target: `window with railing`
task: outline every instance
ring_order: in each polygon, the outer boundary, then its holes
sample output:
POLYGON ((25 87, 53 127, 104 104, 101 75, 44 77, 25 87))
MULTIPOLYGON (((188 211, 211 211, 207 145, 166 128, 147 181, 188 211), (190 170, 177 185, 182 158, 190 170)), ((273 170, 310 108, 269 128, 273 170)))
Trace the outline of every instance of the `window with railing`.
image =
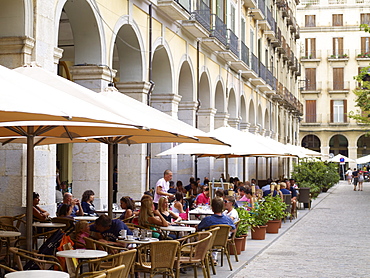
POLYGON ((261 11, 264 16, 266 15, 266 7, 265 0, 258 0, 258 7, 261 11))
POLYGON ((236 36, 232 30, 228 29, 228 46, 231 51, 237 56, 239 56, 238 45, 238 37, 236 36))
POLYGON ((226 46, 227 44, 227 27, 225 23, 215 14, 213 14, 211 15, 212 21, 212 35, 217 38, 220 42, 226 46))
POLYGON ((316 91, 316 68, 306 68, 305 70, 306 82, 305 87, 305 91, 316 91))
POLYGON ((347 122, 347 100, 331 100, 331 106, 330 121, 333 123, 343 123, 347 122))
POLYGON ((258 59, 252 52, 251 55, 251 66, 253 71, 258 74, 259 72, 258 68, 259 66, 258 59))
POLYGON ((316 19, 315 15, 305 15, 305 27, 315 27, 316 25, 316 19))
POLYGON ((248 45, 247 47, 243 41, 241 43, 241 60, 249 66, 250 66, 249 57, 249 50, 248 45))
POLYGON ((332 17, 332 26, 343 26, 343 14, 333 14, 332 17))
POLYGON ((360 16, 360 24, 368 24, 369 26, 370 22, 370 13, 361 13, 360 16))
POLYGON ((333 68, 333 90, 337 91, 340 90, 344 90, 344 68, 333 68))
POLYGON ((306 38, 305 41, 305 51, 304 56, 300 57, 303 59, 315 59, 317 58, 316 43, 316 38, 306 38))
POLYGON ((192 9, 191 8, 191 0, 176 0, 177 3, 181 5, 179 6, 183 6, 181 7, 183 8, 188 12, 190 13, 192 9))
POLYGON ((331 5, 340 4, 346 4, 347 2, 347 0, 330 0, 327 2, 331 5))
POLYGON ((196 20, 206 29, 210 31, 211 14, 209 6, 204 2, 202 0, 198 0, 197 3, 197 8, 193 13, 196 20))
POLYGON ((306 5, 317 5, 321 2, 318 0, 304 0, 299 2, 301 3, 299 4, 306 5))

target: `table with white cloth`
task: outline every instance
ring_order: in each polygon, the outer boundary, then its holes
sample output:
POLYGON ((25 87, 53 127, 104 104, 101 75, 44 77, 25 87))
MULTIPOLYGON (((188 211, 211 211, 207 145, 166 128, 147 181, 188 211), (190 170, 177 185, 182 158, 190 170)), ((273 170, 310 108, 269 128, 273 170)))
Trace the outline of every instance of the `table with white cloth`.
POLYGON ((109 254, 105 251, 98 250, 82 249, 78 249, 74 250, 70 250, 58 251, 56 254, 56 256, 68 258, 87 259, 91 259, 103 257, 107 256, 109 254))
POLYGON ((44 278, 42 277, 49 278, 69 278, 70 276, 68 273, 60 271, 48 270, 28 270, 24 271, 18 271, 5 274, 5 278, 44 278))
POLYGON ((181 224, 193 226, 198 225, 201 221, 202 220, 198 220, 194 219, 196 220, 182 220, 175 223, 181 224))
POLYGON ((6 238, 7 242, 6 252, 7 262, 10 263, 10 256, 9 252, 10 242, 10 238, 14 237, 18 237, 22 234, 20 232, 14 231, 5 231, 1 230, 0 233, 0 238, 6 238))
POLYGON ((46 222, 34 222, 32 225, 32 226, 42 228, 61 228, 66 226, 66 224, 62 223, 46 222))
POLYGON ((138 245, 154 242, 159 241, 159 239, 157 238, 148 238, 146 239, 118 239, 117 242, 120 242, 128 244, 134 244, 138 245))
POLYGON ((213 215, 214 213, 211 209, 207 209, 199 207, 189 211, 189 219, 192 216, 200 219, 205 217, 206 216, 213 215), (202 216, 204 217, 201 217, 202 216))
POLYGON ((75 222, 76 221, 79 221, 84 220, 90 222, 90 221, 94 221, 99 217, 93 216, 78 216, 74 217, 75 222))
POLYGON ((170 225, 166 227, 160 227, 161 230, 169 233, 171 232, 175 232, 177 236, 178 239, 179 237, 179 233, 182 232, 194 233, 197 230, 193 227, 183 226, 174 225, 170 225))

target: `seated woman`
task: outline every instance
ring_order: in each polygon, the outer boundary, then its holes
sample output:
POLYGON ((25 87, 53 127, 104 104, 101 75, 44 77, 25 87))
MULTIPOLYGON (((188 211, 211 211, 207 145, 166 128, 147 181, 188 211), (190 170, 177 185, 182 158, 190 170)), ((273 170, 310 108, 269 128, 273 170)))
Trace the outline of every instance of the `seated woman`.
POLYGON ((40 198, 38 193, 34 192, 33 193, 33 220, 34 222, 38 221, 46 221, 49 217, 50 214, 45 210, 39 207, 40 198))
MULTIPOLYGON (((125 210, 119 218, 119 219, 123 220, 129 218, 138 214, 138 213, 136 210, 135 204, 133 200, 129 196, 125 196, 120 199, 120 204, 121 208, 125 210)), ((132 221, 133 220, 128 221, 131 223, 132 221)))
POLYGON ((94 195, 95 195, 94 191, 90 190, 87 190, 83 193, 81 201, 81 205, 85 215, 94 216, 98 216, 95 211, 95 208, 93 203, 94 199, 94 195))
POLYGON ((84 220, 76 222, 76 226, 75 230, 76 234, 75 247, 77 249, 86 249, 85 243, 85 238, 90 236, 90 226, 88 222, 84 220))
MULTIPOLYGON (((141 207, 139 213, 139 225, 143 226, 144 227, 150 227, 149 223, 150 224, 153 224, 159 226, 167 227, 169 224, 164 218, 158 210, 155 210, 153 200, 152 198, 143 198, 141 201, 141 207)), ((157 239, 160 235, 161 234, 153 232, 153 237, 157 237, 157 239)))
POLYGON ((187 202, 184 207, 184 204, 183 195, 181 192, 177 192, 175 195, 175 201, 172 203, 171 208, 172 211, 180 216, 183 220, 187 220, 188 218, 187 212, 185 211, 187 208, 187 202))
POLYGON ((60 217, 70 219, 74 219, 71 215, 73 208, 73 206, 69 204, 62 204, 59 208, 57 212, 58 217, 60 217))
POLYGON ((166 197, 162 197, 159 199, 158 208, 158 209, 160 213, 167 222, 171 223, 173 218, 174 221, 179 221, 182 219, 179 215, 172 211, 168 209, 168 200, 166 197))

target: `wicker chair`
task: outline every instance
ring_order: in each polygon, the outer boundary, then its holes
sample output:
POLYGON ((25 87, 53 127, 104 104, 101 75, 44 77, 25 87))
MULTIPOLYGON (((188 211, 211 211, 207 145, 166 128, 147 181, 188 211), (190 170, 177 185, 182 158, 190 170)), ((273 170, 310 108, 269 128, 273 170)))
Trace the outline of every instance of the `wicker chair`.
MULTIPOLYGON (((293 216, 291 212, 291 194, 283 194, 283 202, 287 205, 285 211, 283 212, 287 213, 288 216, 289 214, 290 221, 291 223, 293 216)), ((284 217, 284 224, 286 220, 286 217, 284 217)))
POLYGON ((135 265, 135 272, 139 272, 150 273, 150 278, 157 274, 161 273, 168 276, 175 277, 173 270, 175 260, 178 254, 179 242, 175 240, 166 240, 164 241, 159 241, 141 245, 137 248, 138 252, 138 261, 135 265))
POLYGON ((220 251, 221 253, 221 266, 223 266, 223 254, 225 254, 227 258, 229 264, 230 270, 232 270, 232 266, 231 264, 229 252, 227 247, 228 243, 229 233, 230 235, 231 226, 227 225, 216 225, 209 227, 212 228, 218 227, 220 228, 217 233, 217 236, 214 242, 212 249, 214 251, 220 251))
POLYGON ((52 217, 52 222, 55 223, 62 223, 67 225, 61 229, 65 231, 65 232, 69 232, 73 230, 74 230, 75 226, 74 225, 74 221, 73 219, 69 219, 64 217, 54 217, 53 219, 52 217))
POLYGON ((85 272, 79 275, 78 278, 105 278, 106 276, 106 272, 104 269, 103 271, 99 271, 85 272))
POLYGON ((0 264, 0 277, 4 277, 5 274, 12 272, 14 272, 18 271, 14 269, 2 264, 0 264))
POLYGON ((123 247, 115 246, 90 238, 85 237, 85 242, 87 249, 97 250, 101 250, 105 251, 109 254, 115 254, 123 251, 127 251, 128 249, 123 247))
POLYGON ((109 278, 124 278, 128 276, 129 272, 124 273, 127 268, 123 263, 122 265, 106 270, 106 277, 109 278))
POLYGON ((129 223, 132 223, 133 218, 134 220, 135 215, 131 215, 133 216, 123 219, 122 222, 124 222, 125 224, 129 223))
POLYGON ((207 256, 208 258, 207 270, 209 274, 210 271, 209 270, 209 265, 211 265, 213 273, 213 275, 216 275, 216 270, 214 264, 213 265, 212 251, 211 251, 214 244, 214 242, 217 236, 218 230, 221 228, 217 227, 215 227, 207 231, 212 233, 212 235, 209 241, 208 252, 207 256))
POLYGON ((176 261, 177 267, 177 272, 176 277, 179 277, 179 272, 181 267, 193 266, 194 272, 194 277, 197 277, 197 267, 200 266, 202 267, 203 275, 205 277, 209 277, 209 263, 207 254, 209 250, 210 245, 209 243, 212 236, 212 233, 208 231, 204 232, 197 232, 198 239, 197 241, 185 243, 180 248, 178 259, 176 261))
POLYGON ((47 270, 51 268, 52 267, 56 268, 61 271, 63 270, 61 265, 58 259, 54 256, 41 254, 13 247, 10 247, 9 250, 13 255, 13 259, 14 263, 16 263, 19 270, 24 270, 24 265, 22 264, 22 260, 26 262, 26 264, 29 262, 33 262, 39 269, 43 270, 47 270))
MULTIPOLYGON (((308 188, 299 188, 298 202, 300 206, 301 202, 302 203, 307 205, 310 211, 311 207, 311 199, 310 188, 306 187, 308 188)), ((305 208, 303 205, 303 209, 305 208)))
POLYGON ((233 249, 235 256, 235 260, 236 262, 240 261, 238 259, 236 248, 235 241, 236 231, 237 231, 239 226, 240 220, 238 220, 238 221, 234 223, 236 228, 234 232, 233 232, 231 237, 229 239, 228 237, 227 243, 229 247, 230 245, 233 249))

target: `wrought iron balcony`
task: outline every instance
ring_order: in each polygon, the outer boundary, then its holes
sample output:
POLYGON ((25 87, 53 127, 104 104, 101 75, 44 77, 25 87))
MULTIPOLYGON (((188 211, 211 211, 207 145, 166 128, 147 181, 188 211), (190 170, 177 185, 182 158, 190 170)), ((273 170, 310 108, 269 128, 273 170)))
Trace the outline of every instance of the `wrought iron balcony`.
POLYGON ((266 7, 265 0, 258 0, 258 8, 262 13, 265 18, 266 18, 266 7))
POLYGON ((223 44, 226 46, 227 46, 227 27, 225 23, 215 14, 213 14, 211 15, 212 21, 212 26, 211 33, 212 31, 212 36, 216 38, 223 44))
POLYGON ((267 80, 266 69, 265 64, 264 66, 262 62, 259 62, 259 77, 263 79, 265 81, 267 80))
POLYGON ((258 74, 259 72, 259 64, 258 59, 252 52, 251 54, 251 66, 253 71, 258 74))
POLYGON ((157 4, 158 8, 162 10, 164 12, 174 20, 188 20, 191 12, 192 10, 191 4, 191 0, 158 0, 157 4))
POLYGON ((329 61, 339 61, 348 60, 349 58, 349 50, 347 49, 337 49, 333 50, 328 50, 328 56, 327 56, 329 61))
POLYGON ((228 48, 238 57, 239 57, 238 44, 238 37, 236 36, 232 30, 228 29, 228 48))
POLYGON ((241 60, 246 64, 249 66, 250 66, 249 49, 244 43, 245 42, 241 42, 241 60))
POLYGON ((210 25, 211 19, 211 15, 210 8, 207 6, 208 5, 201 0, 198 0, 197 3, 198 4, 197 8, 193 13, 194 18, 206 29, 209 31, 211 30, 210 25))

